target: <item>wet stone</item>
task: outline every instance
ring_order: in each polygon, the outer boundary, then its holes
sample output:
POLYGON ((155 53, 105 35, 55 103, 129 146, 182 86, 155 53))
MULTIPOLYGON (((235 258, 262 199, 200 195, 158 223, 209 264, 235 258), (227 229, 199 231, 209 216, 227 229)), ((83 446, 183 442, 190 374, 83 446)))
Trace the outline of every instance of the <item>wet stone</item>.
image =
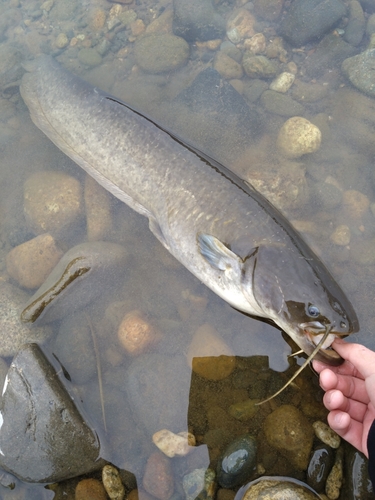
POLYGON ((289 95, 284 95, 278 91, 272 90, 266 90, 261 97, 261 102, 264 108, 270 113, 277 114, 283 116, 290 117, 304 114, 305 110, 304 106, 291 98, 289 95))
POLYGON ((276 75, 277 71, 277 67, 275 63, 271 60, 264 56, 260 55, 254 56, 250 51, 246 51, 243 58, 242 64, 245 71, 247 75, 251 78, 272 78, 276 75))
POLYGON ((175 35, 180 36, 189 42, 193 42, 197 40, 202 41, 212 40, 222 38, 225 33, 225 21, 217 12, 210 0, 191 0, 187 2, 184 0, 173 0, 174 11, 173 24, 173 31, 175 35))
POLYGON ((313 450, 311 458, 308 466, 307 473, 307 483, 314 489, 319 493, 324 492, 327 478, 331 470, 334 463, 334 453, 332 448, 326 445, 320 445, 313 450))
POLYGON ((5 282, 0 282, 0 356, 8 357, 13 356, 22 345, 28 342, 32 342, 43 343, 51 336, 52 332, 50 328, 46 327, 30 327, 21 322, 20 317, 21 312, 25 304, 29 298, 29 295, 15 286, 5 282))
POLYGON ((341 38, 332 34, 328 34, 318 44, 314 53, 306 59, 306 71, 313 79, 323 75, 327 68, 333 69, 334 68, 339 68, 344 59, 348 58, 356 53, 356 49, 341 38))
POLYGON ((226 449, 218 461, 217 470, 217 482, 224 488, 233 488, 242 484, 251 478, 255 470, 256 461, 257 445, 254 437, 248 435, 244 435, 233 441, 226 449))
POLYGON ((118 470, 113 466, 108 464, 103 467, 102 474, 102 479, 104 488, 108 495, 111 500, 123 500, 125 496, 125 489, 120 477, 118 470))
POLYGON ((107 500, 106 492, 103 485, 99 480, 92 478, 88 479, 84 479, 79 482, 76 487, 75 492, 75 500, 107 500))
POLYGON ((100 447, 96 433, 91 429, 74 403, 63 382, 56 373, 62 369, 59 365, 55 368, 36 344, 27 344, 14 358, 9 369, 2 399, 1 414, 3 421, 0 433, 0 447, 2 451, 0 458, 0 467, 27 482, 53 482, 77 476, 94 470, 105 464, 99 459, 100 447))
POLYGON ((191 473, 187 474, 183 477, 183 489, 185 493, 185 500, 194 500, 199 498, 204 498, 208 500, 214 500, 216 487, 215 480, 215 472, 211 469, 194 469, 191 473))
POLYGON ((326 494, 330 500, 336 500, 339 498, 341 489, 343 482, 343 463, 344 453, 343 446, 337 450, 335 460, 333 467, 328 476, 325 489, 326 494))
POLYGON ((373 97, 375 96, 375 79, 373 70, 375 62, 375 49, 370 49, 357 55, 344 60, 342 64, 342 70, 343 72, 354 86, 362 92, 373 97))
POLYGON ((341 439, 328 425, 321 421, 317 421, 313 423, 313 427, 316 435, 322 442, 335 449, 339 448, 341 441, 341 439))
POLYGON ((148 459, 143 477, 143 487, 148 493, 160 500, 169 500, 173 493, 174 489, 172 469, 170 459, 158 451, 151 454, 148 459))
POLYGON ((284 477, 270 477, 264 476, 252 482, 241 488, 236 495, 235 500, 273 500, 277 499, 284 500, 316 500, 322 498, 307 485, 292 478, 284 477))
POLYGON ((278 147, 284 156, 288 158, 298 158, 306 154, 315 152, 320 148, 321 140, 321 133, 318 127, 317 127, 305 118, 298 116, 294 116, 286 121, 281 128, 278 135, 277 142, 278 147))
POLYGON ((174 70, 182 66, 187 62, 189 55, 189 46, 183 38, 177 36, 166 34, 153 34, 141 37, 136 42, 134 48, 134 53, 137 64, 145 71, 156 74, 174 70))
POLYGON ((345 27, 344 40, 354 46, 358 46, 361 42, 363 38, 365 31, 365 27, 366 23, 364 13, 361 5, 358 0, 351 0, 349 3, 349 20, 347 26, 345 27))
POLYGON ((360 452, 350 445, 346 445, 345 452, 345 464, 344 468, 345 472, 345 481, 343 491, 343 498, 358 500, 372 500, 374 497, 374 492, 372 484, 369 477, 368 466, 368 461, 364 454, 360 452))

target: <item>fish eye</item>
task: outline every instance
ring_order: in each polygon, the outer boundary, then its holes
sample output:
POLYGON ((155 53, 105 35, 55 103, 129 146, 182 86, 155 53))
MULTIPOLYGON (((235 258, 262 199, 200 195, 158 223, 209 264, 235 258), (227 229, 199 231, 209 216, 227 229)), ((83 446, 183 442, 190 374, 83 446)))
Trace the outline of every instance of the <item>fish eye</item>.
POLYGON ((320 314, 320 313, 319 309, 315 306, 311 304, 309 304, 307 309, 307 313, 310 317, 315 318, 317 318, 320 314))

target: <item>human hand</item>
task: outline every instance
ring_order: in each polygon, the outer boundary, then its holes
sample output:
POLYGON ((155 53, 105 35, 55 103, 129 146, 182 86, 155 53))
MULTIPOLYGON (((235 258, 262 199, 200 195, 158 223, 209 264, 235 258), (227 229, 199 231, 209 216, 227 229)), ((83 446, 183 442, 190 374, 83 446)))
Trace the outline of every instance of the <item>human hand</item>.
POLYGON ((362 345, 348 343, 341 339, 336 338, 332 346, 345 361, 342 365, 335 367, 328 366, 321 362, 314 360, 313 367, 320 375, 320 385, 325 392, 323 400, 324 405, 330 412, 328 416, 328 422, 331 428, 339 435, 368 457, 367 440, 369 430, 375 418, 375 353, 362 345))

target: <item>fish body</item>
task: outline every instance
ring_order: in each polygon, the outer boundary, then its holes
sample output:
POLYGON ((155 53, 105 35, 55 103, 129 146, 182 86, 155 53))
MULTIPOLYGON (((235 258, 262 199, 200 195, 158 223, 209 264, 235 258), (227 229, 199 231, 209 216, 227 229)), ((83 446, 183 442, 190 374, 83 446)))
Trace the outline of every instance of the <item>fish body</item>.
POLYGON ((34 123, 65 153, 112 194, 149 219, 150 229, 168 251, 198 278, 233 307, 248 314, 272 320, 289 335, 308 355, 312 352, 321 335, 328 328, 332 328, 327 343, 319 352, 317 358, 332 364, 339 363, 341 359, 329 346, 336 335, 346 335, 358 330, 358 320, 350 302, 322 263, 284 217, 259 193, 222 165, 210 159, 131 107, 91 85, 66 70, 50 57, 43 57, 34 63, 30 72, 24 75, 20 90, 34 123))

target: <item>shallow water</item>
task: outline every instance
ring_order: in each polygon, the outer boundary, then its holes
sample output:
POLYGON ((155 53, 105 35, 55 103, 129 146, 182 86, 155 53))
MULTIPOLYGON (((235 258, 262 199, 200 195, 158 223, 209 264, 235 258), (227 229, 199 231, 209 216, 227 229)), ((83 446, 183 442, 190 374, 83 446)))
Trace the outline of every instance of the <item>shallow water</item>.
MULTIPOLYGON (((247 398, 263 398, 284 383, 295 368, 295 361, 288 362, 287 356, 293 351, 278 329, 235 311, 212 293, 171 257, 150 232, 146 220, 113 198, 111 202, 112 228, 107 235, 108 240, 124 245, 130 256, 124 278, 113 276, 113 290, 86 308, 76 322, 90 318, 98 346, 103 380, 103 406, 100 397, 97 370, 85 381, 75 380, 74 367, 68 372, 94 427, 107 444, 105 457, 120 469, 133 473, 141 486, 146 460, 155 449, 150 435, 173 416, 181 427, 175 432, 191 429, 200 445, 194 459, 175 459, 173 473, 177 498, 184 498, 181 492, 182 477, 196 467, 214 467, 225 446, 237 436, 247 432, 262 438, 262 425, 267 415, 280 404, 296 404, 312 421, 325 416, 317 381, 308 369, 278 400, 260 408, 255 417, 241 423, 228 413, 228 407, 247 398), (130 398, 123 381, 133 360, 118 346, 117 327, 123 315, 135 309, 139 310, 162 331, 162 340, 137 363, 147 371, 161 359, 170 359, 177 376, 167 378, 169 385, 158 387, 159 398, 130 398), (185 360, 194 332, 205 323, 212 325, 236 359, 236 366, 231 376, 217 383, 191 373, 185 360), (146 423, 139 417, 146 412, 152 414, 146 423)), ((191 43, 189 61, 178 70, 154 75, 141 71, 134 58, 131 26, 118 23, 109 31, 108 20, 113 16, 133 11, 146 25, 170 8, 170 2, 142 2, 121 6, 104 1, 85 2, 81 5, 61 0, 54 4, 11 0, 0 3, 3 22, 1 46, 15 46, 26 60, 41 52, 51 53, 66 66, 91 83, 130 103, 155 118, 249 180, 261 180, 264 185, 276 178, 278 169, 291 181, 274 188, 274 202, 281 201, 280 207, 326 264, 352 302, 358 314, 361 330, 350 338, 375 350, 374 312, 375 241, 373 151, 362 124, 371 122, 371 116, 351 113, 344 100, 336 98, 340 89, 349 87, 354 92, 337 68, 310 79, 329 89, 325 97, 305 107, 306 117, 319 124, 324 134, 319 152, 290 162, 281 161, 275 145, 278 131, 286 117, 266 112, 258 100, 254 105, 261 117, 261 133, 255 138, 239 123, 216 111, 209 115, 206 106, 201 113, 174 98, 188 87, 200 71, 212 65, 216 49, 191 43), (369 206, 358 217, 352 205, 323 203, 320 193, 333 184, 342 194, 355 189, 366 197, 369 206), (111 47, 96 67, 90 68, 77 58, 80 49, 99 46, 107 38, 111 47), (338 246, 329 238, 342 223, 349 227, 350 243, 338 246), (295 171, 302 181, 296 203, 284 203, 298 183, 294 179, 295 171), (66 32, 70 43, 62 49, 56 48, 56 37, 66 32), (101 16, 107 18, 101 28, 101 16)), ((9 112, 0 111, 0 195, 1 235, 0 262, 1 276, 7 280, 5 257, 11 248, 33 237, 23 215, 23 183, 32 173, 42 170, 61 170, 84 182, 84 173, 59 151, 50 142, 32 123, 15 85, 5 85, 2 104, 11 103, 9 112)), ((61 498, 64 490, 71 496, 74 480, 58 487, 55 494, 41 487, 29 487, 19 483, 12 492, 2 487, 0 497, 5 499, 42 498, 61 498)), ((305 477, 275 453, 272 459, 262 450, 259 461, 267 475, 305 477)), ((87 239, 84 222, 59 238, 58 243, 64 251, 87 239)), ((55 336, 46 348, 69 360, 69 342, 61 339, 61 323, 55 322, 55 336)), ((287 61, 294 60, 300 72, 304 71, 306 55, 316 47, 313 43, 301 52, 288 48, 287 61)), ((272 39, 276 24, 258 20, 257 28, 272 39)), ((219 10, 225 15, 238 6, 223 2, 219 10)), ((250 79, 244 76, 230 81, 239 89, 250 79)), ((91 364, 97 368, 98 360, 92 350, 91 364)))

